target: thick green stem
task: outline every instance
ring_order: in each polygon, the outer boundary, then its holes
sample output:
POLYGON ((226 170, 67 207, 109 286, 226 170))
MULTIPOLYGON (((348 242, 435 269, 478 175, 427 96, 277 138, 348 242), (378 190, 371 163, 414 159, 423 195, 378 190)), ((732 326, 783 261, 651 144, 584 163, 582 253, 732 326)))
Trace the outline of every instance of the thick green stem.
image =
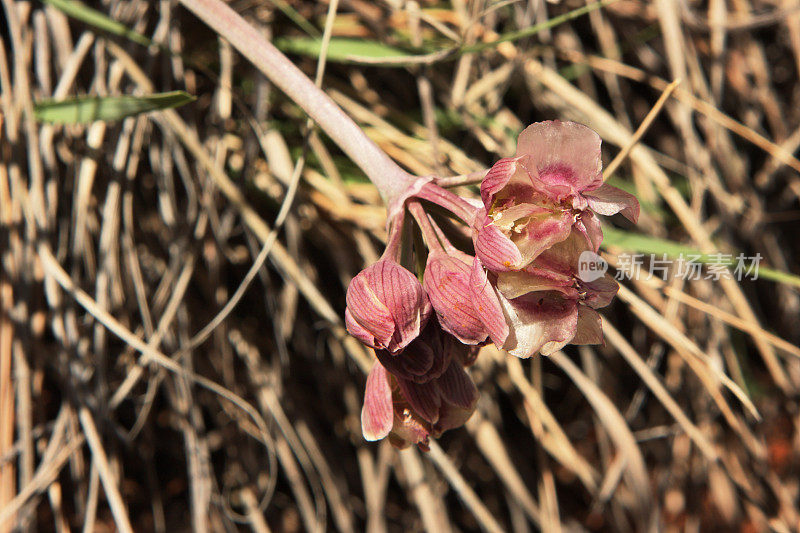
POLYGON ((320 89, 258 31, 221 0, 179 0, 183 5, 225 39, 306 112, 333 141, 361 168, 378 189, 387 204, 395 202, 405 194, 415 177, 404 171, 379 148, 331 98, 320 89))

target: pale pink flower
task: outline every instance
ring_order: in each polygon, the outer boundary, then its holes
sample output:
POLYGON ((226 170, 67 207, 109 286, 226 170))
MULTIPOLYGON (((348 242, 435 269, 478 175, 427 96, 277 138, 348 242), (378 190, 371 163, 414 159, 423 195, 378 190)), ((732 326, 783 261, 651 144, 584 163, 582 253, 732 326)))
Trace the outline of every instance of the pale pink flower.
POLYGON ((542 252, 538 257, 523 269, 518 271, 505 271, 494 274, 501 304, 509 325, 509 335, 503 347, 513 355, 525 358, 538 352, 547 355, 562 348, 567 344, 597 344, 602 342, 602 325, 600 315, 594 310, 610 304, 618 289, 618 285, 608 274, 591 281, 584 281, 579 274, 579 257, 585 249, 585 239, 575 231, 567 239, 542 252))
POLYGON ((588 247, 597 252, 602 240, 600 224, 595 214, 609 215, 620 213, 635 222, 639 214, 639 206, 635 197, 615 187, 602 183, 601 139, 591 128, 572 122, 548 121, 532 124, 519 135, 516 157, 499 160, 488 172, 481 184, 481 193, 484 209, 477 214, 473 236, 477 255, 485 266, 493 271, 518 270, 526 266, 547 248, 566 239, 575 230, 586 238, 588 247))

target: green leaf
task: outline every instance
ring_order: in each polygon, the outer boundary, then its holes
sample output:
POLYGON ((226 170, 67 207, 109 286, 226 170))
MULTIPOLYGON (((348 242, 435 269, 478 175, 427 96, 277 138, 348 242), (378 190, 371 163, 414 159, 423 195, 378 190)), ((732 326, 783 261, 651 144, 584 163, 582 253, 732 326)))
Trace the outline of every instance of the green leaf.
POLYGON ((69 16, 96 28, 111 34, 126 38, 141 45, 148 46, 154 43, 152 40, 145 36, 130 29, 123 24, 113 20, 101 12, 87 6, 81 2, 74 0, 43 0, 44 2, 53 6, 62 11, 69 16))
POLYGON ((59 124, 67 124, 86 123, 99 120, 106 121, 117 121, 126 117, 143 113, 177 107, 193 101, 195 97, 183 91, 174 91, 143 96, 80 97, 63 100, 46 100, 38 102, 34 105, 34 114, 38 121, 59 124))
POLYGON ((678 257, 682 254, 685 256, 694 256, 698 255, 703 256, 702 252, 680 243, 673 241, 625 231, 609 227, 603 227, 603 247, 614 246, 631 253, 652 254, 660 255, 665 254, 670 257, 678 257))
MULTIPOLYGON (((736 253, 730 254, 731 260, 721 260, 720 256, 715 254, 704 254, 698 250, 686 245, 673 241, 625 231, 605 226, 603 230, 604 238, 602 246, 605 250, 610 246, 617 247, 628 253, 648 254, 654 254, 660 257, 664 255, 674 259, 681 257, 688 258, 700 263, 724 264, 730 266, 737 265, 736 253)), ((800 276, 761 266, 756 264, 758 277, 800 288, 800 276)))
MULTIPOLYGON (((358 63, 360 58, 375 60, 402 57, 408 55, 405 51, 376 41, 348 38, 331 38, 327 52, 327 60, 335 62, 349 62, 358 63)), ((304 37, 285 37, 274 40, 273 44, 281 51, 314 57, 318 57, 321 51, 322 40, 318 38, 304 37)))
MULTIPOLYGON (((515 41, 552 28, 598 9, 608 6, 619 0, 601 0, 553 18, 543 23, 504 34, 495 41, 464 46, 455 46, 438 50, 415 50, 411 52, 375 41, 349 38, 331 38, 328 50, 327 60, 331 62, 350 63, 360 63, 390 67, 404 67, 408 65, 434 63, 438 61, 453 60, 464 54, 478 52, 495 47, 502 43, 515 41)), ((274 40, 273 44, 282 51, 318 58, 321 50, 321 39, 305 37, 285 37, 274 40)))

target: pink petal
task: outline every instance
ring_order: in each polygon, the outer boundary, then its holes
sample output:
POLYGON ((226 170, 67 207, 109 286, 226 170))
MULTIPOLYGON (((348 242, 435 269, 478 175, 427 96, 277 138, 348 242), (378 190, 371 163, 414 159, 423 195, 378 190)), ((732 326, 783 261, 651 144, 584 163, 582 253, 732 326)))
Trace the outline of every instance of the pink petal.
POLYGON ((569 190, 569 194, 576 195, 586 189, 596 185, 602 180, 601 141, 600 137, 591 128, 574 122, 546 121, 533 124, 525 129, 519 136, 516 156, 529 155, 528 170, 536 175, 535 181, 540 182, 537 188, 544 192, 553 191, 553 195, 561 199, 567 196, 563 189, 569 190))
POLYGON ((512 300, 501 298, 501 303, 509 320, 510 332, 504 348, 516 357, 527 358, 540 351, 542 355, 547 355, 562 348, 573 338, 576 332, 578 314, 577 301, 563 298, 560 294, 553 292, 538 292, 512 300))
POLYGON ((500 305, 500 300, 494 288, 490 283, 480 258, 474 257, 470 278, 470 289, 476 312, 486 329, 493 343, 498 347, 502 347, 508 335, 509 331, 505 316, 500 305))
POLYGON ((376 362, 367 378, 364 403, 361 414, 362 432, 366 440, 375 441, 386 437, 392 429, 394 416, 393 409, 391 387, 389 383, 388 374, 381 364, 376 362))
POLYGON ((470 377, 459 363, 454 361, 438 380, 437 384, 444 400, 453 405, 466 409, 473 409, 479 397, 479 392, 470 377))
POLYGON ((485 207, 488 211, 492 206, 494 196, 505 187, 517 169, 517 158, 503 158, 496 162, 489 170, 483 179, 480 186, 482 199, 485 207))
POLYGON ((524 271, 498 273, 497 287, 501 294, 510 300, 532 292, 556 290, 562 292, 566 295, 577 297, 577 291, 573 288, 574 278, 571 274, 565 274, 552 270, 533 267, 526 267, 524 271))
POLYGON ((348 287, 346 298, 347 304, 345 316, 348 332, 369 346, 376 348, 386 347, 390 342, 395 330, 394 320, 391 313, 378 296, 371 286, 369 272, 365 269, 353 279, 348 287))
POLYGON ((403 396, 413 410, 423 419, 431 423, 436 423, 439 416, 439 409, 441 405, 441 398, 436 381, 421 384, 402 379, 398 379, 398 384, 403 396))
POLYGON ((449 255, 443 251, 436 251, 429 253, 423 284, 433 307, 436 311, 441 327, 466 344, 477 344, 483 342, 487 336, 487 332, 476 310, 471 297, 470 284, 470 265, 463 260, 449 255))
POLYGON ((555 244, 568 238, 571 232, 573 223, 573 216, 571 212, 565 210, 552 212, 546 216, 532 217, 520 233, 512 234, 511 239, 516 246, 522 258, 521 264, 526 265, 535 259, 541 253, 555 244))
POLYGON ((537 258, 530 266, 541 269, 548 269, 562 274, 574 276, 577 274, 581 255, 591 247, 591 244, 581 232, 575 231, 571 231, 569 235, 563 240, 553 245, 543 252, 537 258))
POLYGON ((348 333, 366 345, 374 347, 377 343, 373 334, 362 326, 355 320, 350 312, 349 308, 346 308, 345 313, 345 323, 348 333))
POLYGON ((578 305, 578 320, 575 337, 571 341, 572 344, 580 345, 593 344, 603 344, 602 320, 599 313, 590 308, 583 305, 578 305))
POLYGON ((479 213, 478 222, 478 227, 473 229, 473 240, 476 254, 488 269, 496 272, 516 269, 524 266, 522 255, 516 245, 495 225, 490 217, 486 216, 481 218, 479 213))
MULTIPOLYGON (((397 353, 407 346, 413 339, 417 337, 427 321, 430 313, 430 304, 417 278, 409 271, 393 261, 384 259, 379 261, 364 271, 367 273, 370 287, 374 290, 377 297, 384 304, 391 314, 395 328, 391 340, 384 347, 393 353, 397 353)), ((354 317, 363 325, 363 317, 356 314, 355 310, 351 310, 354 317)))
POLYGON ((598 214, 609 216, 619 213, 636 224, 640 213, 640 208, 639 203, 635 196, 616 187, 604 183, 598 188, 589 192, 584 192, 584 195, 588 201, 589 207, 598 214))

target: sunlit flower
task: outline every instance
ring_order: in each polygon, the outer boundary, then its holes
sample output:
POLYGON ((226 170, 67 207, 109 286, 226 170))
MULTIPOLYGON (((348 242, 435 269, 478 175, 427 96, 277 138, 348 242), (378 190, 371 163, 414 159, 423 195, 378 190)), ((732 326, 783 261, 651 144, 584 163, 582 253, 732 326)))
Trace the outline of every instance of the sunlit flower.
POLYGON ((397 447, 415 444, 426 450, 430 437, 463 424, 474 410, 479 393, 465 370, 480 345, 490 341, 518 357, 550 354, 569 344, 596 344, 602 342, 602 320, 596 310, 610 304, 619 286, 603 272, 581 273, 581 257, 588 252, 592 266, 603 237, 598 215, 620 214, 635 222, 640 212, 636 197, 603 182, 599 135, 587 127, 571 122, 552 121, 534 124, 520 133, 516 157, 499 160, 488 172, 481 183, 481 201, 477 205, 427 180, 394 208, 389 241, 382 260, 355 277, 348 290, 346 320, 348 331, 376 350, 377 360, 368 378, 362 416, 363 435, 369 441, 388 437, 397 447), (451 242, 445 227, 427 210, 427 201, 471 229, 475 256, 464 252, 451 242), (400 238, 405 208, 412 214, 421 236, 402 256, 405 262, 426 260, 421 286, 412 273, 400 266, 400 238))
POLYGON ((516 157, 499 160, 488 172, 481 184, 481 195, 485 210, 478 214, 475 225, 474 240, 476 253, 487 268, 494 271, 521 270, 546 249, 566 239, 574 230, 585 237, 589 249, 597 251, 602 240, 600 224, 595 214, 609 215, 620 213, 635 222, 639 213, 639 206, 635 197, 615 187, 603 183, 600 138, 591 128, 572 122, 549 121, 532 124, 519 135, 516 157))
POLYGON ((495 275, 501 303, 509 325, 509 335, 503 347, 517 357, 529 357, 537 352, 546 355, 562 348, 567 344, 597 344, 602 342, 602 325, 600 315, 594 310, 610 304, 618 289, 617 283, 607 274, 588 282, 580 277, 579 260, 585 249, 585 239, 575 231, 567 239, 542 252, 539 256, 522 270, 500 272, 495 275))

